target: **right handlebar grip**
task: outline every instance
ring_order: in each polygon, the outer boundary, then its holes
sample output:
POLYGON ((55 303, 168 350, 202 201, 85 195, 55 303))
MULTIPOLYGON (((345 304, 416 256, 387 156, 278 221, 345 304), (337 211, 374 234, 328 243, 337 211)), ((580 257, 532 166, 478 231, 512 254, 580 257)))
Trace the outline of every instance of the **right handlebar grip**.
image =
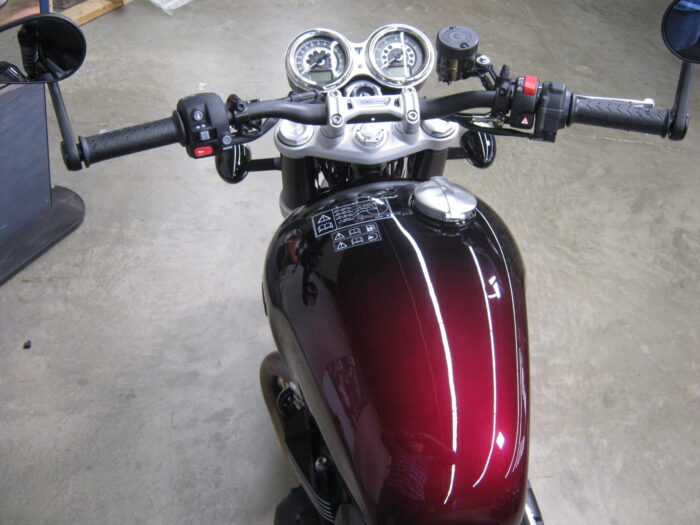
POLYGON ((574 95, 568 124, 578 123, 657 135, 664 137, 668 134, 671 122, 671 111, 640 107, 632 104, 602 100, 590 99, 574 95))
POLYGON ((79 146, 85 166, 101 161, 128 154, 142 151, 183 141, 182 127, 174 114, 173 117, 162 119, 86 137, 79 137, 79 146))

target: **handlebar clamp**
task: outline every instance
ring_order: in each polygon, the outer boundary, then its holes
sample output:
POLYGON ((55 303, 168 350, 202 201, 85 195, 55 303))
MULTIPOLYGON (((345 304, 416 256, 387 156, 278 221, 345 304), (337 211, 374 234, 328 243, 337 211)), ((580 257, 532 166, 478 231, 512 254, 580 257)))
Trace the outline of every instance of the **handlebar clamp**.
POLYGON ((360 97, 343 97, 339 90, 330 91, 327 96, 327 123, 321 127, 322 134, 329 138, 336 138, 342 135, 346 124, 357 122, 392 120, 401 121, 401 131, 407 135, 414 135, 420 127, 421 119, 420 101, 416 90, 412 87, 406 87, 397 95, 387 95, 360 97))

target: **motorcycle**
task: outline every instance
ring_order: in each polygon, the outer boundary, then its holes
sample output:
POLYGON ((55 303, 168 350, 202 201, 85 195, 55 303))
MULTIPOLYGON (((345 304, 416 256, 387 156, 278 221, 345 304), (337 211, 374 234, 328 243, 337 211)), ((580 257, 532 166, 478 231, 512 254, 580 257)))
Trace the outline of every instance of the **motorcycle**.
MULTIPOLYGON (((330 523, 338 524, 544 523, 528 481, 529 405, 528 346, 523 264, 513 237, 495 212, 470 192, 440 176, 448 159, 465 159, 478 168, 488 167, 495 159, 497 135, 554 142, 559 131, 572 124, 596 125, 682 140, 687 129, 692 62, 684 61, 675 104, 671 110, 655 109, 651 100, 614 99, 575 94, 560 82, 543 81, 532 75, 511 78, 509 67, 498 69, 478 49, 478 36, 472 29, 453 25, 440 31, 435 46, 419 29, 399 23, 381 27, 364 42, 350 42, 339 33, 322 27, 302 33, 291 42, 284 60, 292 92, 281 100, 259 101, 204 93, 181 99, 170 118, 74 140, 57 81, 75 72, 84 58, 84 41, 76 27, 55 14, 19 21, 23 69, 5 67, 3 82, 46 81, 63 135, 63 157, 70 170, 139 151, 180 142, 192 158, 214 158, 219 176, 228 183, 241 183, 251 171, 280 170, 284 181, 279 205, 285 220, 273 237, 264 266, 263 301, 278 350, 265 358, 259 371, 263 395, 278 437, 301 484, 277 508, 275 525, 330 523), (477 77, 485 88, 437 98, 420 98, 417 92, 435 67, 439 80, 450 83, 477 77), (246 145, 271 132, 281 156, 254 160, 246 145), (64 27, 61 38, 54 38, 58 26, 64 27)), ((673 3, 664 18, 665 40, 670 43, 670 28, 680 4, 673 3)), ((671 48, 683 59, 693 46, 671 48)))

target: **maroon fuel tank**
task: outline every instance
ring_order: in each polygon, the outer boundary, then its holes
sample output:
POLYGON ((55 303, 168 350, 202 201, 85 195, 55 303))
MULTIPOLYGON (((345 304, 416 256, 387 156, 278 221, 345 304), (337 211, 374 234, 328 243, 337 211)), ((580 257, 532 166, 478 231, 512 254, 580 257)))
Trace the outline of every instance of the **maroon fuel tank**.
POLYGON ((359 186, 295 211, 281 226, 271 244, 266 263, 264 288, 266 305, 275 340, 318 423, 336 465, 368 523, 381 525, 420 524, 519 524, 526 492, 528 441, 528 352, 523 269, 516 245, 501 220, 480 201, 471 219, 460 227, 440 223, 419 213, 410 205, 416 182, 405 181, 359 186))

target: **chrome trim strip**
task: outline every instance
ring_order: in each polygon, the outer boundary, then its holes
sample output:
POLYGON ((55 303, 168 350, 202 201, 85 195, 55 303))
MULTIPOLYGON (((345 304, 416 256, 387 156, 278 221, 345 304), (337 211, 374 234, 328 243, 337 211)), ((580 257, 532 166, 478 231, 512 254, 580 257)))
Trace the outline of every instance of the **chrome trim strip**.
POLYGON ((575 98, 581 100, 600 101, 621 104, 628 104, 635 107, 652 109, 655 105, 655 100, 651 98, 647 98, 642 100, 636 99, 592 96, 588 95, 575 95, 575 98))

